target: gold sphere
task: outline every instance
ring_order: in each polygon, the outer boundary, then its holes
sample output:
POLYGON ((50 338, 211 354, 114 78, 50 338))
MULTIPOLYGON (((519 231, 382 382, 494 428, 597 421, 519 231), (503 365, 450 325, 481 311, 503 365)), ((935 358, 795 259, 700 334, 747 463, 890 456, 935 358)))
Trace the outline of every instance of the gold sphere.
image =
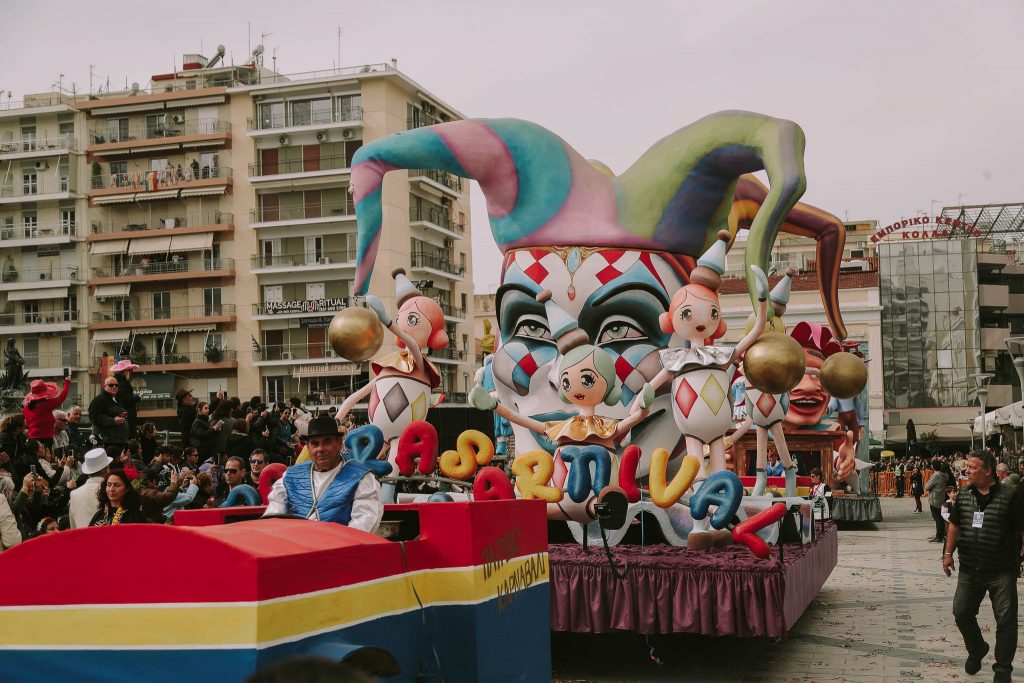
POLYGON ((789 391, 800 382, 805 372, 806 358, 804 351, 798 342, 788 335, 772 332, 763 334, 745 353, 743 362, 744 374, 748 384, 766 393, 781 394, 789 391))
POLYGON ((367 360, 377 353, 383 343, 384 329, 376 314, 368 309, 360 307, 348 307, 335 314, 328 328, 328 339, 333 349, 342 357, 353 362, 359 362, 367 360))
MULTIPOLYGON (((786 327, 783 319, 781 315, 776 315, 769 319, 766 323, 763 334, 772 333, 786 334, 786 327)), ((748 317, 744 330, 744 334, 748 334, 753 328, 756 321, 756 313, 751 313, 748 317)))
POLYGON ((820 378, 822 385, 831 395, 841 399, 850 399, 860 394, 868 380, 868 373, 866 365, 862 359, 849 352, 841 352, 829 356, 822 365, 820 372, 820 378))

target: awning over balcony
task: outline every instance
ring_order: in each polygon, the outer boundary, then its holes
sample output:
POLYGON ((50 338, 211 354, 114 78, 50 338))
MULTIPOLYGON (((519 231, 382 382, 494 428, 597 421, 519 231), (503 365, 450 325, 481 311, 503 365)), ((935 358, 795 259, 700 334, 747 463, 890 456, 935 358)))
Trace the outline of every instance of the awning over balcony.
POLYGON ((213 232, 209 233, 204 233, 181 235, 175 235, 171 240, 169 251, 175 252, 180 251, 200 251, 212 248, 213 240, 213 232))
POLYGON ((98 330, 93 333, 92 343, 101 343, 122 342, 127 341, 131 331, 128 327, 123 329, 107 330, 98 330))
POLYGON ((38 299, 59 299, 68 297, 68 288, 40 288, 42 289, 22 290, 16 290, 8 292, 8 301, 30 301, 38 299))
POLYGON ((123 203, 132 203, 135 199, 135 193, 129 193, 125 194, 110 195, 92 198, 93 203, 97 205, 107 205, 123 203))
POLYGON ((175 189, 171 190, 160 190, 148 192, 138 192, 135 196, 135 201, 147 201, 171 198, 177 197, 179 190, 175 189))
POLYGON ((110 195, 94 197, 92 199, 93 204, 100 205, 105 205, 123 203, 129 203, 174 198, 178 197, 179 189, 167 189, 169 190, 146 191, 142 190, 110 195))
POLYGON ((91 114, 94 116, 103 116, 115 114, 129 113, 147 111, 160 110, 164 109, 164 101, 158 101, 141 104, 120 106, 94 109, 91 114))
POLYGON ((134 331, 135 336, 154 335, 160 335, 172 333, 173 329, 169 327, 156 327, 154 328, 141 328, 134 331))
POLYGON ((227 189, 226 185, 221 185, 223 186, 213 187, 185 188, 181 190, 181 197, 210 196, 221 195, 225 194, 227 189))
POLYGON ((128 248, 129 240, 125 239, 112 240, 92 242, 90 245, 90 253, 93 255, 98 255, 124 253, 128 248))
POLYGON ((131 240, 128 250, 128 254, 141 254, 166 253, 170 248, 172 240, 172 236, 158 236, 154 237, 136 238, 131 240))
POLYGON ((175 333, 204 332, 208 332, 214 329, 214 325, 196 325, 192 326, 176 326, 174 329, 175 333))
POLYGON ((130 283, 119 284, 108 284, 96 286, 94 296, 99 297, 125 297, 129 295, 131 286, 130 283))

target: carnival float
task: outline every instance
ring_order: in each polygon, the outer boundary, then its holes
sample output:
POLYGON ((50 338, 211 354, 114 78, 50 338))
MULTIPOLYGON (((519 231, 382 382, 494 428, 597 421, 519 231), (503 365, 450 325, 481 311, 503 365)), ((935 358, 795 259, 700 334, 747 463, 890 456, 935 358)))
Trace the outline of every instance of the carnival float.
POLYGON ((63 680, 54 651, 72 652, 76 672, 95 667, 98 679, 110 680, 113 660, 134 679, 185 657, 228 682, 273 660, 301 652, 363 653, 396 681, 443 673, 448 680, 550 680, 549 630, 578 632, 699 633, 723 636, 784 637, 837 564, 838 539, 824 500, 811 497, 791 455, 811 450, 832 483, 852 476, 859 430, 854 402, 866 383, 865 362, 842 347, 846 333, 838 303, 838 273, 845 237, 841 220, 804 203, 803 132, 791 122, 750 112, 715 113, 660 140, 621 176, 585 158, 555 134, 534 123, 512 119, 462 120, 412 130, 363 145, 353 159, 352 181, 359 227, 355 294, 367 294, 383 227, 382 188, 389 171, 435 169, 476 180, 485 195, 492 233, 504 256, 496 299, 497 337, 469 397, 473 407, 494 413, 494 436, 471 430, 445 445, 425 417, 439 399, 430 352, 447 346, 441 310, 398 269, 390 273, 396 292, 394 309, 375 297, 337 314, 328 333, 336 352, 354 362, 373 360, 374 380, 346 401, 340 414, 366 399, 370 423, 346 435, 348 451, 380 478, 386 502, 381 537, 325 522, 258 518, 260 507, 185 513, 176 527, 80 530, 23 544, 0 557, 0 574, 28 581, 43 563, 132 546, 141 577, 165 572, 212 577, 197 593, 153 582, 139 592, 106 580, 104 567, 86 562, 77 582, 100 587, 84 606, 71 590, 0 597, 19 625, 4 660, 15 680, 63 680), (780 231, 817 240, 816 274, 828 324, 783 322, 792 273, 770 279, 766 262, 780 231), (741 341, 728 345, 718 288, 729 275, 745 277, 752 313, 741 341), (764 472, 769 441, 784 459, 785 475, 775 480, 764 472), (745 230, 743 271, 727 272, 727 253, 745 230), (515 634, 518 657, 510 657, 494 633, 515 634), (395 336, 399 352, 377 356, 386 331, 395 336), (495 441, 515 456, 505 467, 495 460, 495 441), (825 420, 831 396, 841 403, 835 421, 825 420), (53 677, 31 677, 45 661, 53 677), (768 187, 749 174, 764 170, 768 187))

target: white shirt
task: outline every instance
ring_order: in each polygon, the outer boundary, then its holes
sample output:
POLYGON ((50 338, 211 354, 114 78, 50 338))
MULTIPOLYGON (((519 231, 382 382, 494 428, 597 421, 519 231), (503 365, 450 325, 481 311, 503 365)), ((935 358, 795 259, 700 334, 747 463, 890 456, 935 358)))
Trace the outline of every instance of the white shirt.
POLYGON ((98 493, 103 480, 103 476, 90 476, 89 480, 70 492, 69 512, 70 528, 86 528, 99 508, 98 493))
MULTIPOLYGON (((383 514, 383 504, 380 499, 380 485, 371 472, 367 472, 357 485, 348 527, 372 533, 376 531, 383 514)), ((283 477, 276 481, 268 498, 268 505, 264 515, 283 514, 287 513, 287 494, 283 477)), ((314 465, 313 474, 314 485, 318 499, 322 496, 344 464, 343 460, 337 467, 325 472, 317 471, 314 465)))
POLYGON ((7 500, 6 496, 0 494, 0 552, 16 545, 23 540, 14 515, 7 500))

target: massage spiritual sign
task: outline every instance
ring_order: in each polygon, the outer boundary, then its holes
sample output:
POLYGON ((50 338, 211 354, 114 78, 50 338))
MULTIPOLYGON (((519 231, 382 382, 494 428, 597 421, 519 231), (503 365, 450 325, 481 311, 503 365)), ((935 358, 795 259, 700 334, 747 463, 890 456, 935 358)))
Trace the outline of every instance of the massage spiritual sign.
POLYGON ((912 219, 902 219, 884 227, 871 236, 870 241, 875 244, 886 238, 919 239, 961 238, 982 237, 982 233, 973 226, 947 216, 919 216, 912 219))

